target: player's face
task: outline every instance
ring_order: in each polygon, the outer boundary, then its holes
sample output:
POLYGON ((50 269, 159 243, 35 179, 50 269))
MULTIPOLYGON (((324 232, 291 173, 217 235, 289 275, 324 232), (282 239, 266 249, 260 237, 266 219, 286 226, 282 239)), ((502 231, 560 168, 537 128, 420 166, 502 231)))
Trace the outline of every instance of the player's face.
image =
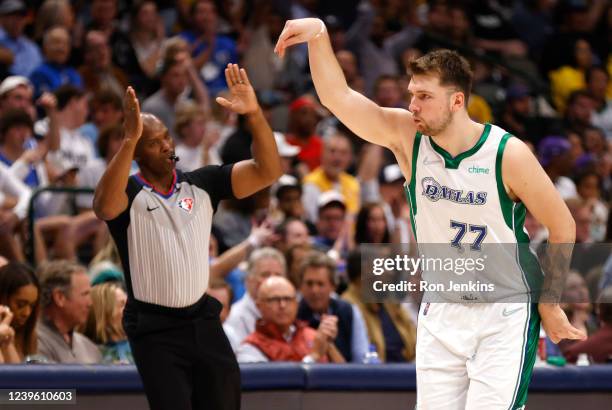
POLYGON ((440 85, 438 77, 434 76, 414 75, 411 80, 408 87, 408 91, 410 95, 410 102, 409 109, 412 113, 417 130, 426 135, 433 136, 437 135, 444 131, 452 121, 453 113, 451 110, 451 98, 456 91, 451 87, 440 85))
POLYGON ((316 312, 323 313, 327 313, 331 293, 333 290, 333 286, 330 280, 328 269, 325 267, 312 267, 306 269, 302 278, 300 288, 303 298, 311 309, 316 312))

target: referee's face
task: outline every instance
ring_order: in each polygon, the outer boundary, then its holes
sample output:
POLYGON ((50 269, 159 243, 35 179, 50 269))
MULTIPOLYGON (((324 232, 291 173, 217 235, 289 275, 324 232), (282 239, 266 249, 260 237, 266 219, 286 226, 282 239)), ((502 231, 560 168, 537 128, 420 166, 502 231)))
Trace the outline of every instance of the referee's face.
POLYGON ((167 129, 157 118, 153 117, 153 120, 144 120, 143 134, 137 145, 136 154, 135 158, 138 163, 140 168, 157 173, 163 173, 172 172, 175 166, 175 161, 170 159, 174 152, 174 143, 167 129))

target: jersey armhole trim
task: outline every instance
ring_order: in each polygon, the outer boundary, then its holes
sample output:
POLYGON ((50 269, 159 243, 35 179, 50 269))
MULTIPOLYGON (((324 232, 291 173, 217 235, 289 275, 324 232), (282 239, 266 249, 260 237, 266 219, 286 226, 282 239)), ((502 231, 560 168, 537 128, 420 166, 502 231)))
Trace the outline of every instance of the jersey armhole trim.
POLYGON ((507 133, 502 136, 499 144, 496 157, 496 163, 495 168, 497 189, 501 208, 506 225, 512 230, 514 229, 513 222, 513 209, 515 204, 506 191, 503 181, 502 174, 502 165, 503 155, 507 142, 512 136, 511 134, 507 133))
POLYGON ((408 198, 410 209, 412 230, 416 240, 417 238, 416 224, 415 217, 417 213, 416 188, 416 180, 417 164, 418 156, 422 134, 417 131, 415 135, 413 146, 411 166, 411 176, 409 184, 407 190, 405 186, 405 188, 408 198))

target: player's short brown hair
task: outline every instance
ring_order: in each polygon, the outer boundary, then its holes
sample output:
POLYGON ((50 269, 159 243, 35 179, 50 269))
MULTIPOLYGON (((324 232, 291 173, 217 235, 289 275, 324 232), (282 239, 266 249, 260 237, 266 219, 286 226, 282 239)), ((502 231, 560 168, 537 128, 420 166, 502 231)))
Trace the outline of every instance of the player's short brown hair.
POLYGON ((442 86, 455 86, 460 91, 464 93, 467 107, 467 101, 469 98, 472 85, 473 75, 470 65, 467 60, 455 51, 444 49, 440 49, 428 53, 421 57, 409 63, 409 74, 414 75, 434 75, 438 76, 442 86))

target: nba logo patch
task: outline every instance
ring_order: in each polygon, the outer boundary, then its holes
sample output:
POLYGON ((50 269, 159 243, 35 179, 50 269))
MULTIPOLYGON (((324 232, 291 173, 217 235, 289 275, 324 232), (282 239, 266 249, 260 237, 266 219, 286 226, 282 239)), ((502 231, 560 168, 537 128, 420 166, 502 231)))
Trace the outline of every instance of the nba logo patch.
POLYGON ((193 206, 193 199, 191 198, 182 198, 178 203, 178 207, 183 210, 187 212, 187 213, 191 213, 193 206))

